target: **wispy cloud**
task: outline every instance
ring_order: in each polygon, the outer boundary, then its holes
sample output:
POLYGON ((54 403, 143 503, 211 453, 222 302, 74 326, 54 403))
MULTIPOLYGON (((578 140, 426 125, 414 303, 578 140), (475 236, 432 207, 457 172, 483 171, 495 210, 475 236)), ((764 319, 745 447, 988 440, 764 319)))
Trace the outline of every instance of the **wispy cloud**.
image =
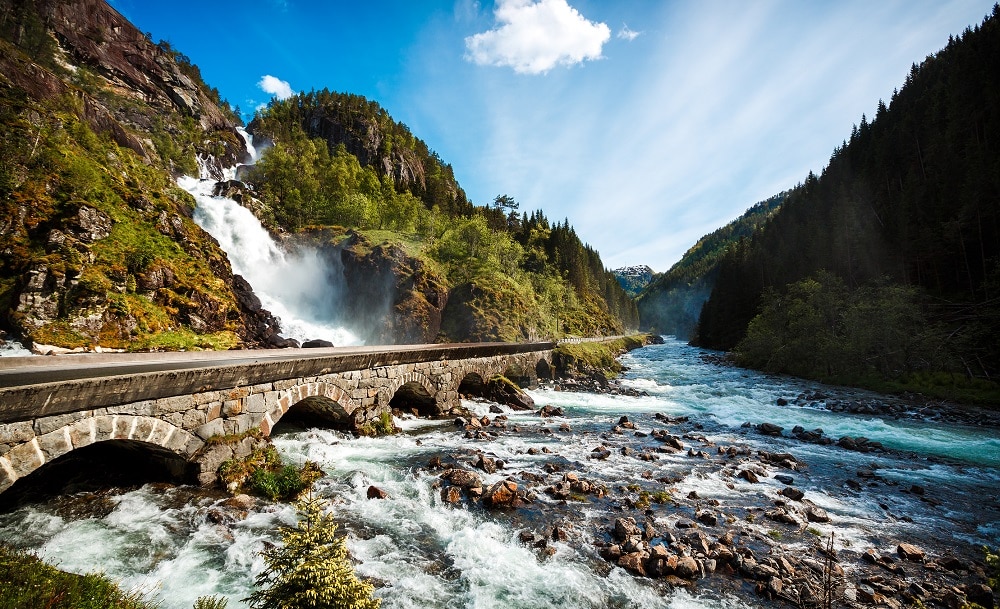
POLYGON ((499 0, 494 11, 496 25, 493 29, 466 38, 467 59, 477 64, 510 67, 516 72, 527 74, 542 74, 559 65, 572 65, 600 58, 603 46, 610 37, 610 28, 604 23, 596 23, 589 20, 564 0, 499 0))
POLYGON ((289 83, 271 75, 264 75, 258 83, 258 87, 265 92, 268 93, 281 100, 291 97, 294 93, 289 83))
POLYGON ((623 26, 617 34, 617 38, 625 40, 630 42, 634 40, 642 34, 642 32, 636 31, 629 28, 627 24, 623 24, 623 26))

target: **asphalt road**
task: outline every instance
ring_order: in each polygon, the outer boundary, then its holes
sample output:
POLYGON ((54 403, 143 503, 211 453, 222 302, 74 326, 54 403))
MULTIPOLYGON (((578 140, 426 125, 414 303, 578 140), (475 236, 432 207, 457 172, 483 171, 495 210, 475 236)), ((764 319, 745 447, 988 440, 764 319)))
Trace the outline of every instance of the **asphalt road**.
MULTIPOLYGON (((45 383, 64 382, 115 376, 248 365, 288 361, 301 361, 325 359, 333 360, 354 355, 383 354, 390 357, 395 353, 411 353, 419 351, 436 351, 456 356, 462 351, 487 347, 491 344, 464 344, 393 345, 387 346, 342 347, 311 349, 258 350, 203 352, 74 354, 70 355, 0 358, 0 388, 21 387, 45 383)), ((428 359, 439 359, 430 355, 428 359)))

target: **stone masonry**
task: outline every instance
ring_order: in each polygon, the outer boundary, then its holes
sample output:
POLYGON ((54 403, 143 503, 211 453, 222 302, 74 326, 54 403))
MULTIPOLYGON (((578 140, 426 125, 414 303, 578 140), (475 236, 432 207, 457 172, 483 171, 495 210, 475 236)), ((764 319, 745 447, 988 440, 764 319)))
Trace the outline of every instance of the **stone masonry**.
POLYGON ((14 482, 68 452, 99 442, 124 440, 160 448, 193 465, 199 484, 215 484, 218 465, 230 458, 248 455, 258 440, 248 436, 234 443, 206 442, 211 438, 243 435, 256 427, 267 437, 285 413, 307 398, 322 397, 331 421, 341 420, 358 427, 389 411, 389 403, 401 388, 433 400, 435 413, 444 413, 459 404, 459 386, 469 377, 481 382, 508 372, 517 377, 535 379, 535 368, 544 360, 543 370, 551 361, 551 349, 464 359, 446 359, 389 365, 216 389, 132 402, 0 424, 0 493, 8 489, 14 482))

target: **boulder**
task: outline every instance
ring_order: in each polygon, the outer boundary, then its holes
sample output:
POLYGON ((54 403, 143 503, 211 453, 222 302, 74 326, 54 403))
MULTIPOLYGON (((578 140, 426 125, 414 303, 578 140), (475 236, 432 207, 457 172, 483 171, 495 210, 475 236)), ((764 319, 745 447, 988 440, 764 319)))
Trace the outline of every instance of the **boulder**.
POLYGON ((618 561, 618 565, 631 572, 641 576, 646 576, 647 574, 645 567, 646 557, 640 552, 632 552, 621 556, 618 561))
POLYGON ((483 495, 483 501, 486 506, 491 508, 506 507, 511 507, 517 498, 518 484, 509 480, 504 480, 495 483, 487 489, 483 495))
POLYGON ((303 342, 301 345, 302 348, 330 348, 335 346, 331 341, 319 339, 314 339, 303 342))
POLYGON ((482 486, 482 481, 479 475, 471 471, 459 469, 450 469, 442 474, 441 478, 462 489, 468 489, 482 486))
POLYGON ((367 492, 367 499, 387 499, 389 496, 387 492, 373 485, 368 487, 367 492))
POLYGON ((513 382, 502 376, 492 377, 486 384, 484 391, 484 397, 491 401, 508 406, 514 410, 532 410, 535 406, 533 399, 513 382))
POLYGON ((906 543, 900 543, 897 548, 897 553, 902 559, 917 562, 922 562, 925 557, 925 552, 912 544, 906 543))
POLYGON ((766 435, 778 436, 782 434, 783 428, 772 423, 766 422, 756 426, 759 433, 766 435))
POLYGON ((791 487, 787 487, 781 490, 780 493, 781 495, 790 499, 794 501, 800 501, 804 498, 804 493, 800 490, 796 488, 791 487))
POLYGON ((805 510, 805 516, 809 522, 824 523, 830 522, 830 517, 824 509, 816 506, 808 506, 805 510))
POLYGON ((454 486, 446 486, 441 489, 441 500, 446 503, 455 504, 461 502, 461 488, 454 486))
POLYGON ((751 483, 759 483, 759 479, 757 475, 753 471, 745 469, 738 472, 737 476, 751 483))
POLYGON ((634 518, 617 518, 614 523, 614 533, 616 540, 623 541, 629 537, 642 535, 642 531, 636 523, 634 518))
POLYGON ((498 467, 496 462, 494 459, 480 455, 478 459, 475 464, 477 468, 489 474, 495 473, 498 467))
POLYGON ((696 579, 700 574, 700 569, 697 561, 693 557, 686 556, 678 558, 676 567, 674 570, 677 576, 686 579, 696 579))

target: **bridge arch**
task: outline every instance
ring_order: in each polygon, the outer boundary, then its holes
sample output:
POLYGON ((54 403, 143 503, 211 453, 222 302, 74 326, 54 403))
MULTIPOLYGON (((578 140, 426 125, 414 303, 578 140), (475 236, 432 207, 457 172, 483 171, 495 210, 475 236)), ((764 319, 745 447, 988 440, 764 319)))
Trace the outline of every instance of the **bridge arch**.
POLYGON ((346 390, 334 383, 321 381, 300 384, 292 388, 265 414, 260 426, 265 435, 270 435, 274 428, 279 422, 304 424, 314 426, 328 426, 340 429, 352 427, 353 415, 357 404, 346 390))
POLYGON ((176 456, 179 461, 190 462, 198 451, 204 446, 204 441, 195 435, 168 422, 154 417, 134 415, 99 415, 87 417, 21 443, 0 458, 0 492, 44 466, 72 452, 100 443, 116 442, 138 450, 147 450, 157 455, 170 454, 176 456))
POLYGON ((416 410, 418 414, 425 416, 431 416, 439 414, 439 388, 424 374, 415 371, 406 373, 391 379, 389 383, 379 390, 378 402, 380 410, 389 411, 396 409, 407 411, 416 410))

